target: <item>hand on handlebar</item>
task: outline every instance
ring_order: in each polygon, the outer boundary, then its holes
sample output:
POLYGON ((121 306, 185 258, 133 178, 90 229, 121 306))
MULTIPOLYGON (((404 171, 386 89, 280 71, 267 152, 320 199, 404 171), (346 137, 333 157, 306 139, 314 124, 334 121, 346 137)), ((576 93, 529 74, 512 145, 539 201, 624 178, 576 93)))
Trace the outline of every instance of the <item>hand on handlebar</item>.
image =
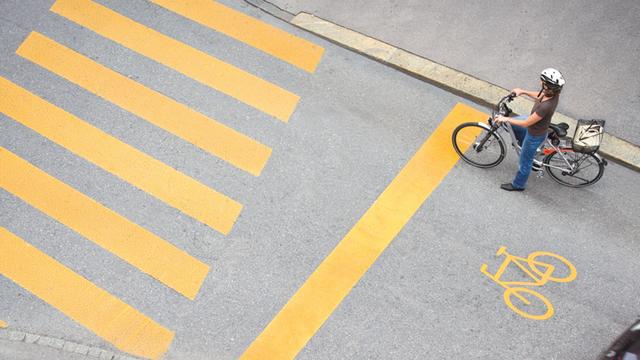
POLYGON ((512 94, 515 94, 515 97, 517 97, 521 95, 525 92, 525 90, 520 88, 515 88, 512 90, 512 94))
POLYGON ((501 124, 505 123, 509 121, 509 118, 501 115, 496 115, 494 119, 494 120, 497 124, 501 124))

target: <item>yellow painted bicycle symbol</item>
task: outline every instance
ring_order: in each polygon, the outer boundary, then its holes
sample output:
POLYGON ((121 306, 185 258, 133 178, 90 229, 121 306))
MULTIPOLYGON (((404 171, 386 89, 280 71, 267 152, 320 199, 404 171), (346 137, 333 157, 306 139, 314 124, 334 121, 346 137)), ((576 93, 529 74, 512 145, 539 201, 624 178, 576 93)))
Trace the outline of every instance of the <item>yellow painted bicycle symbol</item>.
POLYGON ((496 256, 504 255, 505 259, 494 275, 487 272, 487 264, 482 264, 481 268, 481 272, 506 289, 503 295, 503 298, 507 306, 516 313, 527 318, 537 320, 546 320, 553 316, 554 312, 553 306, 549 300, 541 294, 527 287, 536 287, 544 285, 549 281, 561 283, 571 282, 576 278, 577 274, 576 268, 568 260, 561 256, 553 253, 541 251, 536 251, 529 254, 527 258, 520 257, 509 254, 504 246, 501 246, 496 253, 496 256), (513 263, 533 280, 530 281, 504 281, 500 279, 511 263, 513 263), (553 276, 558 273, 555 265, 539 260, 539 258, 549 257, 555 259, 568 268, 568 275, 566 272, 561 276, 553 276), (532 313, 522 308, 534 310, 543 308, 542 312, 532 313), (514 301, 513 297, 517 298, 520 301, 514 301))

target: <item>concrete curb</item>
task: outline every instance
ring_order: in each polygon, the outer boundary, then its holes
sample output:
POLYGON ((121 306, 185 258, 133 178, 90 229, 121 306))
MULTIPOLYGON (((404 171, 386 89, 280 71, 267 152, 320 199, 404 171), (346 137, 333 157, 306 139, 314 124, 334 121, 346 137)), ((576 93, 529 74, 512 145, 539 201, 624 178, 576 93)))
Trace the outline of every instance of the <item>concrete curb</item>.
MULTIPOLYGON (((287 12, 264 0, 244 0, 248 3, 280 19, 343 47, 404 72, 412 76, 468 99, 481 105, 492 107, 510 91, 500 87, 391 45, 307 13, 302 12, 294 16, 287 12)), ((599 151, 604 157, 631 169, 640 172, 640 147, 613 135, 606 133, 599 151)), ((519 114, 528 114, 533 104, 530 99, 518 98, 512 104, 513 110, 519 114)), ((555 123, 566 122, 570 127, 568 134, 572 136, 577 120, 560 113, 555 113, 554 118, 555 123)))
POLYGON ((114 352, 95 347, 91 347, 65 340, 20 331, 10 330, 3 328, 0 331, 0 340, 4 340, 21 343, 32 344, 55 349, 66 352, 85 355, 89 358, 94 358, 104 360, 139 360, 139 358, 129 356, 129 355, 118 354, 114 352))
POLYGON ((293 19, 294 15, 265 0, 245 0, 245 2, 265 12, 266 13, 276 17, 284 21, 289 22, 293 19))

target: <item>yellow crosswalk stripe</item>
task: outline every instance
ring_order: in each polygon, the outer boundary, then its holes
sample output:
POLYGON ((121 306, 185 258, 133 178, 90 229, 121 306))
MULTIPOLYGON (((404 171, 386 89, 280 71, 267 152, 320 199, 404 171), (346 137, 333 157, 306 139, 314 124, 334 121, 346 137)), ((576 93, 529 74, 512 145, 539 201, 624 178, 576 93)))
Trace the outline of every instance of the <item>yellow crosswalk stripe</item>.
POLYGON ((254 175, 259 175, 271 154, 270 148, 171 99, 103 66, 84 56, 36 32, 32 32, 16 51, 17 54, 55 73, 163 129, 240 168, 254 175))
POLYGON ((123 351, 141 357, 157 359, 167 351, 174 337, 173 333, 122 301, 92 283, 18 237, 4 228, 0 226, 0 273, 85 327, 123 351))
POLYGON ((5 79, 0 76, 0 111, 10 117, 53 141, 79 156, 91 162, 216 230, 228 235, 243 206, 230 198, 206 186, 111 136, 5 79))
POLYGON ((286 32, 278 28, 214 1, 210 0, 184 0, 180 1, 168 0, 149 0, 154 3, 194 21, 254 47, 264 52, 309 72, 314 73, 325 49, 306 40, 286 32))
POLYGON ((180 72, 202 83, 220 91, 285 122, 290 118, 299 100, 299 96, 196 49, 136 22, 90 0, 57 0, 52 7, 52 11, 73 21, 115 42, 180 72))
POLYGON ((363 216, 310 276, 307 280, 243 354, 240 359, 293 359, 322 325, 381 254, 453 167, 459 158, 451 144, 451 134, 457 125, 466 121, 483 121, 487 115, 459 103, 442 122, 363 216))
POLYGON ((208 266, 162 239, 39 169, 6 149, 0 147, 0 187, 11 193, 102 247, 190 299, 194 299, 209 270, 208 266))

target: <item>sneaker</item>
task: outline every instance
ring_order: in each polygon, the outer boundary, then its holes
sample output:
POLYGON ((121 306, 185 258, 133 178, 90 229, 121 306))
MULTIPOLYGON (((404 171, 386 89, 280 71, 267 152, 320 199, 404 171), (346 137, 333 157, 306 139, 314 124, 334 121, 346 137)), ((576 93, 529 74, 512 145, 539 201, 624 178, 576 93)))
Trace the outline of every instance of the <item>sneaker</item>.
POLYGON ((516 188, 510 183, 505 183, 500 186, 501 189, 508 191, 524 191, 524 188, 516 188))

